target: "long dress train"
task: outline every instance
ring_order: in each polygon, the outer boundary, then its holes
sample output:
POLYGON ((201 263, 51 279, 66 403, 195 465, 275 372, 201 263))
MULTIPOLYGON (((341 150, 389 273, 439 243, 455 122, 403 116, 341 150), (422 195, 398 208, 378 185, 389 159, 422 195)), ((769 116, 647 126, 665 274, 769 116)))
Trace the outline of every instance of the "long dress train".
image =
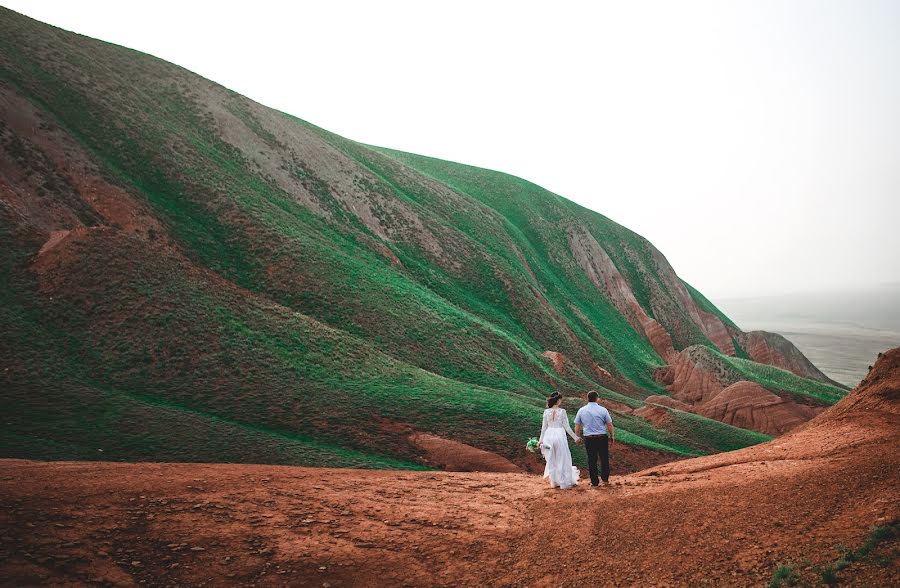
POLYGON ((551 487, 570 488, 577 484, 577 468, 573 467, 571 455, 566 434, 570 435, 573 440, 578 440, 569 424, 568 418, 565 410, 555 407, 544 410, 540 442, 541 451, 546 461, 544 478, 549 478, 551 487))

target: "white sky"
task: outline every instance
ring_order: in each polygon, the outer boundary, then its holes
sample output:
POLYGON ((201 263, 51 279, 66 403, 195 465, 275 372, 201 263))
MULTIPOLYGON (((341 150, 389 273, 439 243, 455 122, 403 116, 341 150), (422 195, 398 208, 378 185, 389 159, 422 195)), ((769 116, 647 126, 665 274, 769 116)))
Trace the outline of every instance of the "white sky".
POLYGON ((56 26, 144 51, 183 66, 247 96, 355 140, 515 173, 602 213, 647 237, 664 252, 679 274, 712 298, 855 287, 900 280, 900 1, 614 2, 342 2, 135 2, 0 0, 5 6, 56 26))

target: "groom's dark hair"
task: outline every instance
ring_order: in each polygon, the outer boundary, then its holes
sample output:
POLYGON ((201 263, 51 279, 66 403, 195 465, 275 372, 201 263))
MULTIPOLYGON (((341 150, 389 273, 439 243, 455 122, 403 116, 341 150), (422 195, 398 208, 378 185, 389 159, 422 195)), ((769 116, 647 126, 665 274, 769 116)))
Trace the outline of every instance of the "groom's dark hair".
POLYGON ((587 396, 589 402, 596 402, 598 398, 598 393, 595 391, 590 391, 587 396))

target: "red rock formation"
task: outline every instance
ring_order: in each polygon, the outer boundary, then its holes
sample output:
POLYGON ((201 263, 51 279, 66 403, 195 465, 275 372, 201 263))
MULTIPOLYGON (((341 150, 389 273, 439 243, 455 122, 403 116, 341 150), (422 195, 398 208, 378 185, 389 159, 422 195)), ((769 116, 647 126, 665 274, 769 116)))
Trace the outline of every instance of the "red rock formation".
MULTIPOLYGON (((663 324, 650 316, 637 300, 630 284, 621 273, 605 250, 589 232, 580 227, 570 227, 568 233, 571 252, 578 263, 597 288, 602 291, 611 302, 638 332, 642 332, 660 356, 669 361, 675 352, 671 335, 663 324)), ((659 250, 649 244, 651 256, 656 266, 656 272, 663 284, 662 289, 651 289, 651 296, 657 317, 673 316, 672 309, 673 303, 687 316, 719 350, 728 355, 735 355, 734 345, 726 326, 718 316, 700 309, 674 270, 659 250)))
POLYGON ((55 275, 54 269, 72 253, 68 250, 72 243, 82 241, 102 232, 116 230, 106 226, 92 227, 78 226, 70 230, 61 230, 51 232, 49 237, 32 261, 32 268, 41 279, 39 283, 42 289, 47 288, 48 281, 53 282, 63 279, 59 275, 55 275))
POLYGON ((830 379, 810 362, 791 342, 779 334, 763 331, 753 331, 746 333, 740 333, 737 338, 752 360, 757 362, 775 366, 784 369, 802 377, 813 379, 841 387, 842 385, 830 379))
POLYGON ((799 404, 782 398, 770 392, 758 384, 752 382, 740 381, 724 389, 710 400, 694 409, 697 414, 739 427, 777 436, 782 434, 810 420, 824 409, 799 404))
POLYGON ((565 357, 562 353, 548 350, 541 354, 542 356, 550 361, 554 369, 558 374, 563 375, 565 370, 565 357))
POLYGON ((668 409, 660 405, 648 404, 634 411, 634 414, 643 418, 651 423, 655 426, 664 429, 672 418, 668 409))
POLYGON ((651 256, 656 264, 659 275, 668 292, 676 297, 677 302, 688 314, 693 323, 697 325, 712 343, 721 351, 727 355, 735 356, 735 351, 733 342, 725 325, 718 316, 700 309, 663 254, 651 244, 649 245, 651 256))
POLYGON ((752 382, 740 381, 703 346, 693 346, 677 354, 669 366, 660 369, 654 374, 657 381, 665 381, 671 397, 651 396, 646 399, 647 403, 691 412, 743 428, 773 435, 780 435, 811 419, 823 409, 801 404, 781 397, 752 382))
POLYGON ((601 396, 597 399, 601 405, 608 409, 614 410, 618 412, 627 414, 631 414, 636 411, 629 406, 623 403, 608 399, 601 396))
POLYGON ((667 387, 667 391, 676 399, 690 405, 700 404, 712 398, 726 387, 714 374, 706 370, 693 359, 686 350, 677 354, 670 366, 672 378, 672 384, 667 387))
POLYGON ((653 380, 666 386, 673 384, 675 371, 669 365, 657 368, 653 371, 653 380))
POLYGON ((654 395, 646 398, 645 401, 648 404, 652 404, 689 412, 691 411, 691 406, 674 398, 668 396, 654 395))
POLYGON ((38 256, 42 255, 56 246, 69 235, 70 230, 58 230, 56 231, 51 231, 50 235, 48 239, 41 248, 38 253, 38 256))
POLYGON ((522 472, 520 468, 502 456, 459 442, 433 435, 422 433, 414 433, 410 438, 411 443, 425 453, 427 461, 431 466, 447 471, 471 472, 475 471, 486 472, 522 472))
POLYGON ((607 370, 595 362, 592 367, 597 375, 602 378, 609 379, 613 378, 612 374, 607 370))
POLYGON ((701 310, 694 305, 699 316, 699 325, 703 331, 714 345, 716 345, 724 354, 735 357, 736 353, 732 339, 724 323, 716 315, 701 310))
POLYGON ((646 337, 656 351, 664 360, 669 361, 675 353, 673 343, 670 335, 661 324, 648 316, 644 313, 640 320, 646 337))
POLYGON ((863 414, 870 418, 876 413, 891 413, 895 415, 900 414, 900 346, 883 353, 879 353, 877 360, 867 375, 854 390, 837 404, 825 411, 814 423, 836 422, 842 420, 849 415, 858 415, 863 414))
POLYGON ((610 301, 638 332, 642 332, 659 355, 668 362, 675 353, 671 337, 664 327, 648 315, 646 311, 637 300, 628 281, 624 278, 607 253, 590 233, 579 227, 570 227, 568 233, 571 251, 576 260, 597 288, 603 292, 610 301))

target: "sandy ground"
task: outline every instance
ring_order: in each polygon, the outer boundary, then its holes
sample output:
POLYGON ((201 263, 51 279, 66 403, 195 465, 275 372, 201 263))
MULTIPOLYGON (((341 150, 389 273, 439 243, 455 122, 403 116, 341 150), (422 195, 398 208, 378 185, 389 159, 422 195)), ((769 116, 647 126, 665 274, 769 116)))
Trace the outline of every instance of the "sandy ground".
MULTIPOLYGON (((889 525, 900 519, 900 349, 864 387, 810 423, 774 441, 735 452, 667 464, 614 479, 611 488, 551 490, 538 475, 515 473, 470 473, 337 470, 252 465, 73 463, 0 460, 0 577, 3 585, 219 586, 224 585, 287 586, 747 586, 766 585, 779 564, 793 565, 810 585, 818 585, 821 566, 838 559, 837 544, 858 548, 875 525, 889 525)), ((897 560, 884 559, 898 548, 896 540, 838 575, 843 585, 900 586, 897 560)))

